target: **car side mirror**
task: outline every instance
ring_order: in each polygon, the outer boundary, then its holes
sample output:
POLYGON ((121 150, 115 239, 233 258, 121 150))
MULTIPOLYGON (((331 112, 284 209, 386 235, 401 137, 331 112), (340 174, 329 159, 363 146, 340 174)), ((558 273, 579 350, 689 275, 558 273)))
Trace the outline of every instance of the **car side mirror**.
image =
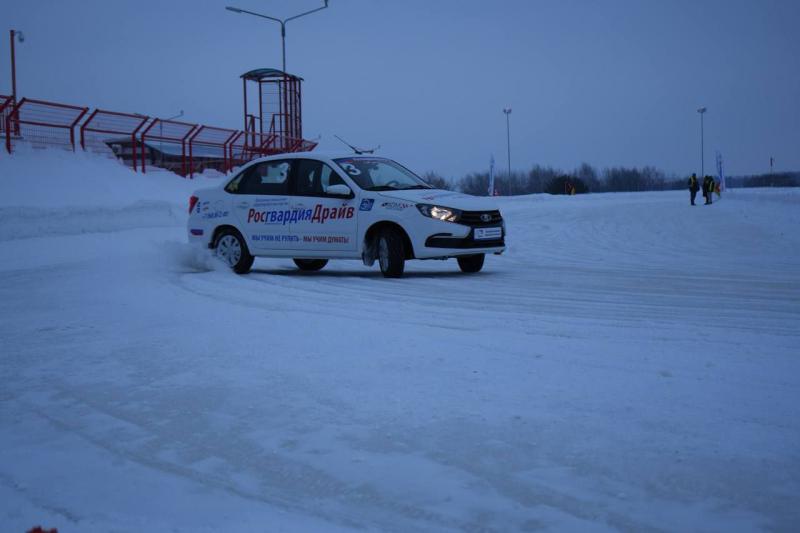
POLYGON ((328 186, 326 190, 326 194, 333 196, 347 198, 353 198, 354 196, 353 192, 347 185, 343 184, 337 184, 328 186))

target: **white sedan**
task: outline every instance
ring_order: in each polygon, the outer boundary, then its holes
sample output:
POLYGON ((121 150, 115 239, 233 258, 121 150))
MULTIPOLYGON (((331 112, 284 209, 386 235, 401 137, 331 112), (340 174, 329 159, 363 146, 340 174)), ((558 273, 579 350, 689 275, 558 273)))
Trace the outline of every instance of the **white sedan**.
POLYGON ((456 259, 462 272, 479 272, 483 266, 485 254, 501 254, 505 248, 505 226, 499 211, 490 198, 476 197, 434 188, 403 166, 389 159, 365 155, 326 156, 315 153, 292 153, 260 158, 247 164, 221 186, 199 190, 191 196, 188 232, 190 242, 213 249, 236 273, 248 273, 255 257, 291 257, 301 270, 320 270, 331 259, 361 259, 368 267, 377 259, 384 277, 401 277, 406 259, 456 259))

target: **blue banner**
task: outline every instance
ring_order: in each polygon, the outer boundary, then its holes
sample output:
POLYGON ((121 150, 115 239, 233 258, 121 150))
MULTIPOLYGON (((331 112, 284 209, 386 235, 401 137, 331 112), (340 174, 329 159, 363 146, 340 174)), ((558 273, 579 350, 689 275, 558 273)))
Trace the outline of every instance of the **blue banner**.
POLYGON ((489 179, 488 192, 488 196, 495 196, 495 181, 494 170, 495 162, 493 154, 490 159, 489 179))

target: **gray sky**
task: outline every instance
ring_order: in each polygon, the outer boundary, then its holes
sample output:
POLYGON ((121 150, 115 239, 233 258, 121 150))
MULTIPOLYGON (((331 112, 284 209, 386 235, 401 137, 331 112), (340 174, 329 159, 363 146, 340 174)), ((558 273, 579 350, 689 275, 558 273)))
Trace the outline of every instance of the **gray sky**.
MULTIPOLYGON (((795 0, 709 1, 502 1, 331 0, 329 8, 287 25, 287 70, 304 77, 304 132, 307 139, 322 134, 321 149, 339 149, 334 132, 360 146, 382 145, 381 154, 397 158, 419 172, 435 170, 450 178, 486 169, 493 153, 502 172, 506 167, 505 106, 511 106, 511 157, 514 170, 541 164, 570 169, 585 161, 600 167, 615 165, 651 165, 683 175, 700 169, 699 106, 705 106, 706 170, 713 169, 715 149, 723 153, 728 174, 767 172, 770 154, 776 158, 776 170, 800 170, 800 2, 795 0)), ((187 121, 239 128, 242 122, 241 73, 256 67, 280 67, 280 35, 277 23, 224 11, 225 4, 283 17, 322 5, 321 0, 143 0, 3 1, 1 30, 21 29, 27 40, 17 47, 18 93, 24 96, 164 117, 184 108, 187 121)), ((0 41, 0 92, 10 92, 8 33, 0 41)))

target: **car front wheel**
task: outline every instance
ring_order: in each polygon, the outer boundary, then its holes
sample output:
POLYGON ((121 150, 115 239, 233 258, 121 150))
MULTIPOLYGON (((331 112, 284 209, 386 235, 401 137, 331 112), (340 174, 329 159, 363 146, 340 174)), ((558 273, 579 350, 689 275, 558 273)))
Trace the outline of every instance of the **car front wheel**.
POLYGON ((299 269, 303 271, 318 271, 325 267, 329 260, 323 259, 293 259, 294 262, 299 269))
POLYGON ((397 229, 393 228, 386 228, 380 235, 378 239, 378 258, 381 271, 384 277, 389 278, 398 278, 402 276, 404 271, 405 254, 403 237, 397 229))
POLYGON ((485 254, 473 254, 475 255, 462 256, 457 258, 458 264, 461 271, 465 273, 475 273, 481 270, 484 264, 485 254))
POLYGON ((215 246, 215 254, 235 272, 238 274, 244 274, 248 272, 252 266, 254 260, 240 234, 236 231, 232 229, 226 229, 221 232, 216 241, 215 246))

